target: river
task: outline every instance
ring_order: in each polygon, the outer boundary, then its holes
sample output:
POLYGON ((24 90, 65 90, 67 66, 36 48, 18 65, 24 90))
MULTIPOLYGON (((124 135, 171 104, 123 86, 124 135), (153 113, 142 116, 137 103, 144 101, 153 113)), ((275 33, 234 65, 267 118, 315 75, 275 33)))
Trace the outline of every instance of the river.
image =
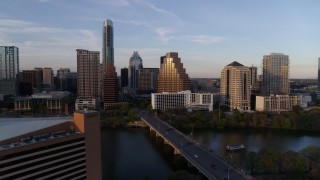
MULTIPOLYGON (((186 169, 187 165, 183 158, 174 156, 171 148, 167 145, 163 145, 163 142, 150 134, 148 129, 118 129, 104 128, 102 131, 102 158, 103 180, 124 179, 136 180, 147 179, 162 180, 167 178, 172 172, 181 169, 186 169)), ((316 145, 320 146, 320 134, 303 132, 283 131, 259 130, 195 130, 192 137, 198 142, 204 146, 211 149, 227 158, 235 163, 242 164, 245 156, 248 152, 253 151, 257 152, 262 148, 269 147, 282 152, 290 150, 299 151, 310 145, 316 145), (225 146, 229 144, 239 144, 243 144, 248 148, 238 152, 226 152, 225 146)), ((185 133, 191 135, 191 131, 186 130, 185 133)))

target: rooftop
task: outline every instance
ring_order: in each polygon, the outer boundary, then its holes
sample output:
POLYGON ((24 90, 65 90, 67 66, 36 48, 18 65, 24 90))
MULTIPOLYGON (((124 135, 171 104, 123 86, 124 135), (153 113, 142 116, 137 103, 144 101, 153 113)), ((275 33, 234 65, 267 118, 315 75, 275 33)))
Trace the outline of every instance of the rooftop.
POLYGON ((226 66, 245 66, 236 61, 233 62, 230 64, 226 66))
POLYGON ((72 117, 48 117, 43 118, 0 118, 0 142, 9 139, 26 134, 32 132, 45 128, 46 128, 60 124, 69 121, 73 121, 72 117))

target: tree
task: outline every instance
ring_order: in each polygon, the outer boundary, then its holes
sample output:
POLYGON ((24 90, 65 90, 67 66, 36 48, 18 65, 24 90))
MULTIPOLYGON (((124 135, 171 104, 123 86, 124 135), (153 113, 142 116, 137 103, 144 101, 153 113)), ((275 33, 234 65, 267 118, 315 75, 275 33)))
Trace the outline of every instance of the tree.
POLYGON ((255 152, 249 152, 247 156, 246 155, 245 163, 245 167, 249 169, 251 172, 251 174, 255 174, 257 161, 257 153, 255 152))
POLYGON ((303 110, 300 105, 296 105, 292 107, 293 112, 296 112, 294 113, 299 114, 303 112, 303 110))

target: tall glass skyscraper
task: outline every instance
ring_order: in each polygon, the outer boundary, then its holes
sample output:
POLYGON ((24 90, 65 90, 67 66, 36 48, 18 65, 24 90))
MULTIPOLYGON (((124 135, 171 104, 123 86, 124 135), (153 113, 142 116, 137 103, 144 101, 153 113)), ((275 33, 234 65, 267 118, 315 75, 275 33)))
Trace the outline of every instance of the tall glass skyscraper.
POLYGON ((13 46, 0 46, 0 80, 3 80, 16 79, 18 74, 19 74, 19 50, 17 47, 13 46))
POLYGON ((102 54, 103 70, 104 75, 107 67, 107 64, 114 64, 114 49, 113 32, 113 23, 111 20, 107 19, 108 20, 104 21, 103 30, 103 45, 102 54))
POLYGON ((270 94, 287 95, 289 94, 289 56, 281 53, 271 53, 271 54, 263 56, 263 73, 262 90, 262 94, 265 96, 269 96, 270 94))
POLYGON ((129 66, 128 70, 129 70, 128 74, 129 80, 129 87, 135 89, 139 88, 138 87, 139 73, 138 75, 139 69, 143 68, 142 59, 138 53, 138 51, 134 51, 134 52, 129 61, 129 66))

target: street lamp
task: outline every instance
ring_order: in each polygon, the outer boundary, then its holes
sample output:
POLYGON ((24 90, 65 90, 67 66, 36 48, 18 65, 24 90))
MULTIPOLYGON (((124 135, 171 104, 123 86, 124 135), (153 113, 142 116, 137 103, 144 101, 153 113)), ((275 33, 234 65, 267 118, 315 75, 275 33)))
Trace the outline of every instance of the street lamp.
POLYGON ((182 147, 182 135, 180 135, 180 147, 182 147))

